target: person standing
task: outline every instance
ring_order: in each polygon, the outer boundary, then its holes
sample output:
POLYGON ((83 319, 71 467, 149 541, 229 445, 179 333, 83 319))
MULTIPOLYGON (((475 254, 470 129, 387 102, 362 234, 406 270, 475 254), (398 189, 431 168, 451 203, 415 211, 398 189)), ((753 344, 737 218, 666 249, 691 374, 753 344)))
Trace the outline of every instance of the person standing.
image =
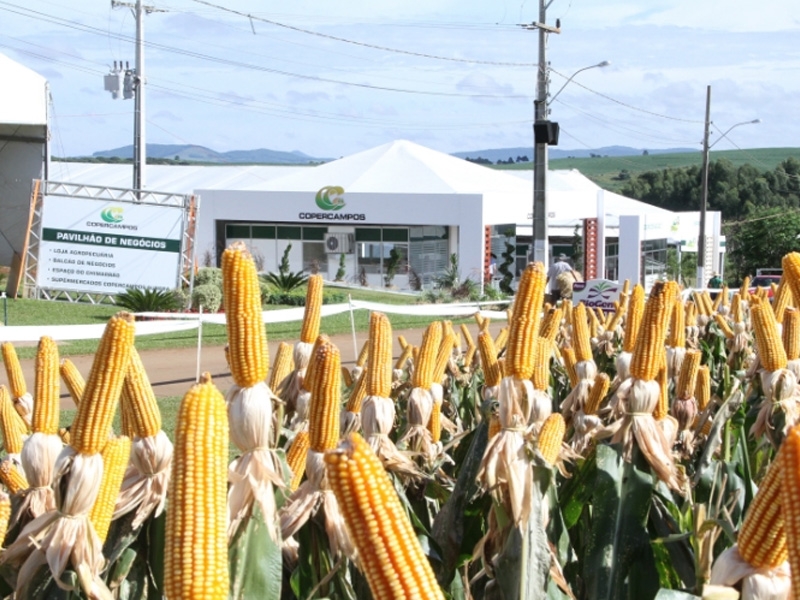
POLYGON ((568 257, 562 253, 558 255, 556 262, 552 264, 548 272, 548 278, 547 282, 549 290, 551 302, 555 303, 560 300, 562 295, 557 283, 557 279, 560 274, 568 271, 572 271, 572 268, 568 261, 568 257))

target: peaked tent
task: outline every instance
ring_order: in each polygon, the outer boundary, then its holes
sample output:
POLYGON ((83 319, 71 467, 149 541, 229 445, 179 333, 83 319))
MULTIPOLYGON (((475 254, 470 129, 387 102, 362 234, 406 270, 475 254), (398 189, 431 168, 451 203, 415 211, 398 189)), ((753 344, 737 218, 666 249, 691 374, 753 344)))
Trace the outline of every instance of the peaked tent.
POLYGON ((11 265, 11 271, 7 290, 10 296, 16 294, 28 228, 29 210, 32 180, 45 177, 48 151, 48 85, 45 78, 0 53, 0 80, 3 84, 0 88, 0 215, 0 265, 11 265))

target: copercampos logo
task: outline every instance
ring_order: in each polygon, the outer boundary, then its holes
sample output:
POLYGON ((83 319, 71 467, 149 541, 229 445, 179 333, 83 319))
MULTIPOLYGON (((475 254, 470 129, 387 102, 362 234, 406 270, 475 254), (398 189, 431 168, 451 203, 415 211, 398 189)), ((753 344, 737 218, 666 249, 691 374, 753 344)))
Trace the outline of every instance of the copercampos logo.
POLYGON ((343 198, 344 190, 341 186, 326 186, 318 191, 315 198, 316 203, 319 208, 326 211, 337 211, 344 207, 345 203, 343 198))
POLYGON ((609 301, 612 296, 618 291, 618 286, 612 283, 606 281, 602 281, 588 289, 588 298, 593 301, 600 300, 609 301))
POLYGON ((121 223, 123 220, 123 208, 119 207, 109 207, 101 211, 101 218, 104 222, 109 223, 121 223))

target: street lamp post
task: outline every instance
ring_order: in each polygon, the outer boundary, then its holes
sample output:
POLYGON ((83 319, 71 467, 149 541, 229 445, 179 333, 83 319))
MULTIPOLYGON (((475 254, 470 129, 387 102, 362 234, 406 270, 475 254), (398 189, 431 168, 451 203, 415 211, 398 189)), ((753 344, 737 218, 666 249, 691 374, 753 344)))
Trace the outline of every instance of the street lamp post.
POLYGON ((717 143, 727 136, 727 134, 735 128, 743 125, 760 123, 761 119, 756 119, 737 123, 728 128, 713 144, 709 144, 710 130, 710 109, 711 87, 707 85, 707 91, 703 145, 702 179, 699 232, 697 252, 696 288, 704 288, 706 283, 706 219, 708 195, 708 183, 709 153, 711 148, 717 143))

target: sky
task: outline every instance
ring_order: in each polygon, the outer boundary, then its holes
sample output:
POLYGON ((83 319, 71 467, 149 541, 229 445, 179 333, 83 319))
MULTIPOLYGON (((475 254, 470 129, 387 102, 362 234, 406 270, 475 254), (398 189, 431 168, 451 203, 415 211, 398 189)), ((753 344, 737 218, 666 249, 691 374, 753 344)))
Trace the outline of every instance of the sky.
MULTIPOLYGON (((539 1, 526 0, 348 0, 342 3, 317 0, 145 0, 155 10, 144 17, 146 143, 202 145, 218 151, 261 149, 300 151, 313 157, 336 158, 404 138, 443 152, 532 146, 532 123, 538 58, 538 32, 519 26, 539 20, 539 1)), ((617 145, 641 149, 702 148, 707 86, 711 87, 711 143, 714 149, 800 147, 800 3, 794 0, 603 0, 551 0, 545 12, 548 26, 560 20, 561 32, 548 35, 546 50, 549 65, 550 119, 561 124, 560 149, 592 149, 617 145), (606 60, 609 66, 584 69, 606 60)), ((97 0, 0 0, 0 52, 45 76, 50 82, 54 156, 79 156, 132 144, 134 100, 113 99, 103 88, 103 77, 116 61, 135 62, 135 20, 131 8, 97 0)))

